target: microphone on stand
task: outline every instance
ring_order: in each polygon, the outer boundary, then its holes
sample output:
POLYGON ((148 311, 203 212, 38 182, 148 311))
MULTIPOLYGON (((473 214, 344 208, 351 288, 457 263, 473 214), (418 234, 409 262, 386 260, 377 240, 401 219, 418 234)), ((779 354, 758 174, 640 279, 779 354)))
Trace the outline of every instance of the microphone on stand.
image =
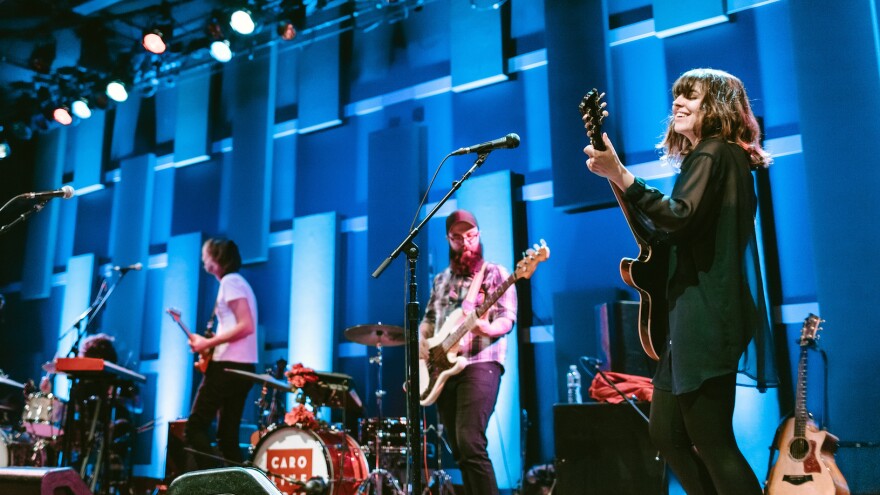
POLYGON ((453 155, 459 155, 473 153, 487 153, 496 149, 507 148, 509 149, 518 147, 520 143, 520 137, 514 133, 510 133, 504 137, 468 147, 460 148, 450 154, 453 155))
POLYGON ((76 191, 69 185, 65 185, 61 188, 53 191, 36 192, 24 193, 22 196, 27 199, 51 199, 56 197, 60 197, 64 199, 69 199, 73 197, 76 191))
POLYGON ((113 271, 117 271, 124 274, 130 271, 140 271, 143 267, 142 263, 139 262, 134 264, 126 266, 114 266, 110 269, 113 271))

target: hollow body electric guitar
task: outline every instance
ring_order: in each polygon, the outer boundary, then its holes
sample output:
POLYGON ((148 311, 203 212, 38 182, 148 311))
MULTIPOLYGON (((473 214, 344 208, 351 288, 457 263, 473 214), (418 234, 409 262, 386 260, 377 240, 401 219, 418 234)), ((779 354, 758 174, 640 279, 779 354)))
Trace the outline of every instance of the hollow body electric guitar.
POLYGON ((814 346, 821 318, 811 313, 805 320, 800 341, 801 349, 798 370, 798 378, 794 416, 784 421, 777 431, 774 443, 779 452, 778 458, 768 475, 766 494, 771 495, 850 495, 848 486, 836 464, 834 457, 838 442, 838 438, 826 431, 818 429, 814 422, 810 420, 806 404, 807 348, 814 346))
MULTIPOLYGON (((205 373, 212 358, 213 352, 213 348, 203 351, 199 353, 197 361, 194 363, 194 367, 204 374, 205 373)), ((182 320, 180 311, 175 308, 168 308, 166 311, 186 335, 187 339, 190 340, 193 334, 182 320)), ((205 339, 213 336, 213 315, 207 324, 204 334, 205 339)))
POLYGON ((517 280, 530 278, 539 263, 549 259, 550 249, 542 239, 540 244, 527 251, 524 257, 516 266, 514 271, 501 285, 485 298, 484 302, 467 315, 459 307, 450 314, 440 329, 427 339, 429 348, 428 357, 419 359, 419 371, 420 405, 427 406, 433 404, 439 396, 446 381, 452 376, 461 372, 467 365, 466 357, 457 356, 461 339, 476 326, 477 320, 483 316, 491 307, 517 280))
MULTIPOLYGON (((653 223, 647 216, 635 209, 626 201, 620 188, 609 180, 612 190, 631 231, 639 247, 638 259, 623 258, 620 263, 620 271, 623 281, 638 292, 640 297, 639 312, 639 338, 644 351, 651 359, 658 360, 663 351, 668 327, 668 308, 666 296, 666 288, 668 273, 669 247, 665 244, 654 241, 649 228, 653 223)), ((600 94, 593 88, 581 101, 579 109, 587 125, 588 133, 592 146, 597 150, 603 151, 606 149, 602 136, 602 123, 606 115, 605 104, 601 100, 605 93, 600 94)))

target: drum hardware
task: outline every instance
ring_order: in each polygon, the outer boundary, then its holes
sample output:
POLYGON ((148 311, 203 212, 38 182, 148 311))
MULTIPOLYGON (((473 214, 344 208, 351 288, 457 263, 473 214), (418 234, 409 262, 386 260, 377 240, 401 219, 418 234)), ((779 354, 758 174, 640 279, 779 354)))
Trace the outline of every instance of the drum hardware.
POLYGON ((443 436, 444 428, 442 423, 438 423, 436 428, 432 425, 427 428, 426 431, 435 431, 436 435, 436 445, 437 469, 431 475, 426 486, 423 490, 423 494, 432 494, 432 487, 436 487, 436 491, 435 495, 455 495, 455 491, 451 480, 451 476, 444 471, 442 465, 442 455, 441 444, 451 454, 451 448, 443 436))
MULTIPOLYGON (((377 369, 377 389, 375 393, 378 417, 369 419, 375 420, 376 430, 371 436, 368 428, 367 434, 360 439, 363 443, 370 445, 370 449, 375 456, 375 466, 367 478, 358 488, 357 494, 365 494, 372 487, 377 495, 381 495, 387 486, 394 495, 403 495, 404 491, 400 487, 399 482, 392 473, 383 468, 382 459, 383 454, 387 452, 383 443, 386 433, 391 433, 383 430, 386 424, 383 415, 382 401, 387 392, 383 389, 383 378, 382 369, 383 363, 382 350, 383 346, 395 346, 404 344, 404 328, 380 324, 374 325, 359 325, 345 330, 345 337, 354 342, 376 347, 377 353, 367 361, 371 364, 375 364, 377 369)), ((370 425, 369 420, 364 424, 370 425)))

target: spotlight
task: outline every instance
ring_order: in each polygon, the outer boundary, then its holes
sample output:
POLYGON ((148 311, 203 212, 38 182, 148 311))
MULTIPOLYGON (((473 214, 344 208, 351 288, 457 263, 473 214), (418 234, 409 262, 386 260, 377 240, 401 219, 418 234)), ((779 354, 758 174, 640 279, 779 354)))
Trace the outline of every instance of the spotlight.
POLYGON ((91 117, 92 113, 88 103, 85 98, 81 98, 74 101, 71 105, 71 109, 74 115, 81 119, 87 119, 91 117))
POLYGON ((7 158, 11 153, 11 147, 6 139, 0 139, 0 160, 7 158))
POLYGON ((242 35, 249 35, 253 33, 255 29, 255 23, 249 11, 245 9, 239 9, 232 13, 229 23, 233 30, 242 35))
POLYGON ((228 40, 218 40, 212 42, 210 46, 210 53, 214 59, 220 62, 225 63, 231 60, 232 56, 230 45, 228 40))
POLYGON ((125 85, 122 81, 118 80, 113 80, 107 84, 106 89, 106 93, 108 97, 117 102, 122 102, 126 101, 128 97, 128 93, 125 85))
POLYGON ((61 124, 66 126, 71 124, 73 119, 68 108, 63 106, 59 106, 54 109, 52 115, 55 121, 61 124))
POLYGON ((156 54, 161 54, 165 52, 167 47, 165 37, 165 30, 159 28, 159 27, 155 27, 143 33, 142 44, 147 51, 156 54))

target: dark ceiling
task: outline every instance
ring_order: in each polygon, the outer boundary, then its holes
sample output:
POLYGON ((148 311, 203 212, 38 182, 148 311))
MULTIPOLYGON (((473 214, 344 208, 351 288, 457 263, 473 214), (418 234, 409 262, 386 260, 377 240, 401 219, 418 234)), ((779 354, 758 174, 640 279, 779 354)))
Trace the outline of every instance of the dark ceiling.
POLYGON ((162 84, 181 72, 202 65, 217 64, 208 53, 210 25, 216 23, 230 42, 234 53, 249 52, 272 43, 302 44, 323 35, 403 19, 410 10, 419 9, 427 0, 0 0, 0 126, 20 139, 27 139, 35 132, 45 131, 57 125, 47 115, 55 106, 69 104, 71 100, 86 96, 93 107, 111 104, 104 94, 104 87, 110 78, 122 78, 133 89, 148 97, 162 84), (140 45, 143 32, 157 25, 172 27, 168 51, 160 55, 149 53, 140 45), (257 33, 246 37, 232 32, 227 22, 229 13, 239 7, 250 9, 257 23, 257 33), (292 41, 282 41, 277 28, 280 23, 289 21, 296 27, 297 35, 292 41))

